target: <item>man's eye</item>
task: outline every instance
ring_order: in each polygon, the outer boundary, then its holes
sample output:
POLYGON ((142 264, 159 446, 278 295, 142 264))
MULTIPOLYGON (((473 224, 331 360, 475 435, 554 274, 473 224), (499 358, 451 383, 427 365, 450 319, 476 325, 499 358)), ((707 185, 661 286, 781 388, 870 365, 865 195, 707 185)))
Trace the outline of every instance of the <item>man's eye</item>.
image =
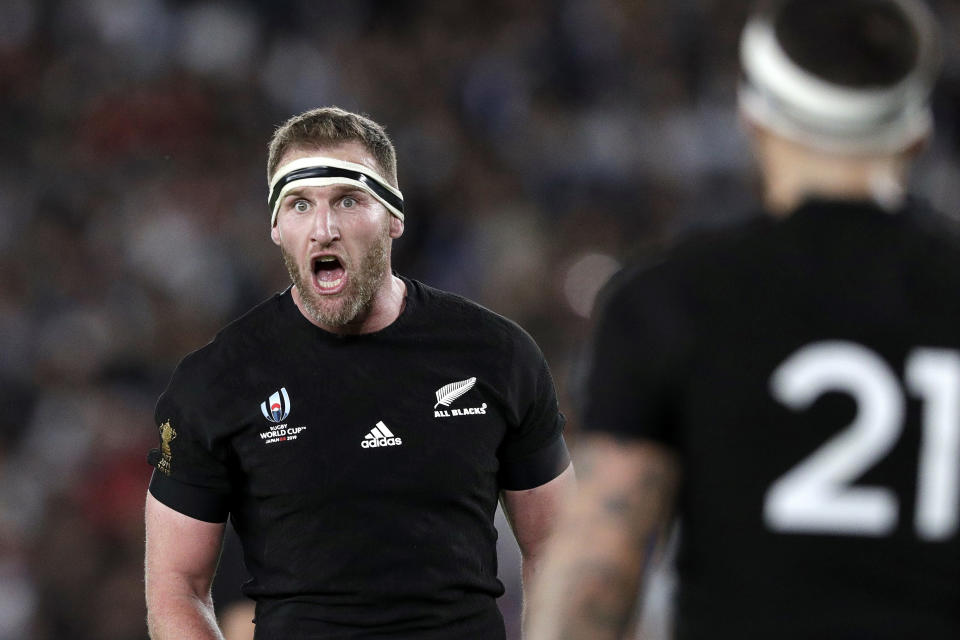
POLYGON ((300 199, 296 201, 293 205, 293 207, 297 212, 304 213, 308 211, 310 207, 310 203, 305 200, 300 199))
POLYGON ((345 196, 341 201, 341 205, 345 208, 350 208, 354 207, 358 203, 356 199, 350 196, 345 196))

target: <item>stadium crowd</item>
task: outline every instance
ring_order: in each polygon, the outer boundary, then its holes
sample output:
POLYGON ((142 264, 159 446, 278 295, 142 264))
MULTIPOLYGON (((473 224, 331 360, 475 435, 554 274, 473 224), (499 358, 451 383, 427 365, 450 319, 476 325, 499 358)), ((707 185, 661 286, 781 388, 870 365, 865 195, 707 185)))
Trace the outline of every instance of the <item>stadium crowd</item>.
MULTIPOLYGON (((264 157, 271 130, 292 113, 327 104, 367 113, 387 127, 397 147, 407 208, 406 229, 394 257, 399 272, 474 299, 524 325, 544 350, 558 384, 571 443, 576 441, 577 362, 595 292, 620 264, 692 227, 719 224, 756 203, 755 185, 734 110, 737 42, 747 0, 351 0, 193 1, 185 0, 8 0, 0 4, 0 518, 0 640, 55 638, 129 640, 146 638, 142 585, 143 499, 150 472, 144 453, 156 443, 152 411, 180 355, 205 344, 226 321, 287 284, 287 274, 269 235, 264 157)), ((934 100, 940 137, 920 162, 914 189, 943 211, 960 214, 960 39, 947 36, 945 73, 934 100)), ((501 575, 509 590, 500 602, 512 637, 519 638, 519 567, 505 528, 501 575)), ((960 34, 960 3, 931 1, 948 34, 960 34)))

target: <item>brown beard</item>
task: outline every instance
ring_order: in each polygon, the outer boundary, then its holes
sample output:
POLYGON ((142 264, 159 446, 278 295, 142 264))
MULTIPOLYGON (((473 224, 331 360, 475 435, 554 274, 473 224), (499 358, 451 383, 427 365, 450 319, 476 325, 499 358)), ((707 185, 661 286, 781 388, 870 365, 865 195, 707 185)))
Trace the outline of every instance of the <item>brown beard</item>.
POLYGON ((338 328, 363 319, 370 311, 375 296, 389 267, 388 250, 390 242, 389 233, 389 225, 379 240, 362 259, 357 270, 349 275, 347 286, 341 293, 335 296, 323 296, 317 293, 309 280, 304 278, 294 257, 281 246, 283 260, 293 283, 299 292, 302 307, 316 323, 322 326, 338 328))

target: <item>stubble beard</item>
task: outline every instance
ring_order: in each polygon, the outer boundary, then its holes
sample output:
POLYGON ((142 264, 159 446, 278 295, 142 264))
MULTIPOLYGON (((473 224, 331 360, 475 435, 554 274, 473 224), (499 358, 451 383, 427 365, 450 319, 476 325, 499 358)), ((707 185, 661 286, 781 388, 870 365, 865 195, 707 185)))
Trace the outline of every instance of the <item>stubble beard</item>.
POLYGON ((349 274, 347 285, 340 294, 333 296, 324 296, 315 291, 311 279, 313 273, 303 274, 294 257, 281 246, 283 260, 293 283, 300 295, 301 306, 317 324, 327 327, 339 328, 364 318, 370 311, 375 297, 389 267, 388 250, 390 239, 387 230, 363 258, 355 272, 349 274))

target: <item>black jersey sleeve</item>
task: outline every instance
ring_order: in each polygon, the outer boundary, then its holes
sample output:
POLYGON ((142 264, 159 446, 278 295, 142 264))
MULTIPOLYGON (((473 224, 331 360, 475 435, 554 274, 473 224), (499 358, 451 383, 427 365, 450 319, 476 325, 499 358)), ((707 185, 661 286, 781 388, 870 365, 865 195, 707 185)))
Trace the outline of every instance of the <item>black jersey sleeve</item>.
POLYGON ((196 379, 182 363, 175 372, 167 389, 158 401, 155 416, 160 446, 150 451, 148 460, 155 469, 148 490, 157 500, 174 509, 193 518, 210 522, 223 522, 227 519, 230 489, 225 450, 215 444, 215 429, 211 421, 209 407, 213 404, 207 393, 209 387, 196 379))
POLYGON ((499 478, 500 488, 508 490, 522 490, 537 487, 555 478, 568 467, 570 460, 563 436, 565 418, 559 408, 554 382, 543 354, 530 336, 521 330, 521 338, 517 341, 510 367, 514 376, 509 401, 515 422, 510 425, 498 453, 500 463, 499 478))
POLYGON ((686 349, 685 342, 690 334, 678 297, 676 285, 664 281, 655 274, 636 273, 629 276, 625 274, 604 293, 588 357, 586 383, 582 390, 583 430, 605 432, 625 437, 649 438, 671 446, 678 446, 674 410, 686 349))

